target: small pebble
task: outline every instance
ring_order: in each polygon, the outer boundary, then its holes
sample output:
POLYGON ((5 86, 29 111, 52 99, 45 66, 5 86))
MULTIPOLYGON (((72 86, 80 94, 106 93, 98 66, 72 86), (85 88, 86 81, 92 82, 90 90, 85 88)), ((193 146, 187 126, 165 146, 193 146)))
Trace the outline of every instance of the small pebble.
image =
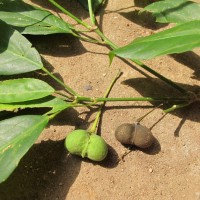
POLYGON ((92 90, 92 86, 91 85, 87 85, 83 88, 87 91, 92 90))
POLYGON ((149 172, 152 173, 153 171, 153 169, 151 168, 149 168, 149 172))

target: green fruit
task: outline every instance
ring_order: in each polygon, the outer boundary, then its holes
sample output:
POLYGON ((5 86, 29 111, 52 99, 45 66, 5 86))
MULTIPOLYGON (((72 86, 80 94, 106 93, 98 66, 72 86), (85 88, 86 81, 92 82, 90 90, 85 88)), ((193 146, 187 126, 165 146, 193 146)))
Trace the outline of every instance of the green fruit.
POLYGON ((65 140, 65 146, 70 153, 73 154, 78 155, 84 158, 84 157, 88 157, 90 159, 94 161, 102 161, 106 156, 108 152, 108 148, 106 143, 103 138, 97 135, 88 133, 86 130, 75 130, 68 134, 65 140))
POLYGON ((86 147, 88 144, 90 136, 88 132, 85 130, 75 130, 68 134, 65 140, 65 146, 69 152, 76 155, 81 155, 79 156, 85 157, 86 151, 86 147))
POLYGON ((108 148, 106 143, 103 138, 98 135, 91 135, 90 137, 90 141, 88 146, 87 149, 87 157, 92 160, 95 161, 101 161, 106 157, 108 152, 108 148))

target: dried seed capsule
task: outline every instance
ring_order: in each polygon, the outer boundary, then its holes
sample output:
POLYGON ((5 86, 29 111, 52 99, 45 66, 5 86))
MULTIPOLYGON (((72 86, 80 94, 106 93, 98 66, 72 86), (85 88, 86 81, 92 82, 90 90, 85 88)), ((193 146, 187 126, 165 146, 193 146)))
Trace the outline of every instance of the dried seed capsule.
POLYGON ((154 138, 151 132, 147 127, 143 126, 138 123, 130 124, 126 123, 121 125, 116 129, 115 134, 116 139, 123 144, 128 144, 137 146, 141 148, 146 148, 150 147, 153 143, 154 142, 154 138))
POLYGON ((135 145, 141 148, 146 148, 150 147, 153 143, 154 142, 154 138, 150 130, 146 127, 139 124, 135 124, 134 138, 133 141, 135 145))
POLYGON ((124 124, 122 124, 116 129, 115 134, 116 139, 123 144, 133 144, 133 140, 132 142, 133 137, 133 133, 135 129, 133 125, 134 124, 130 124, 126 123, 124 124))

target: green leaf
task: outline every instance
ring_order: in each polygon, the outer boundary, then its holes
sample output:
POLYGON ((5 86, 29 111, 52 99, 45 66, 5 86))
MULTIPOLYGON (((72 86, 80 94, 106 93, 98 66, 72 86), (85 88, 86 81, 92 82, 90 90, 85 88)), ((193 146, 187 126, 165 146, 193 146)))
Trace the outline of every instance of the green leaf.
POLYGON ((17 74, 24 73, 36 70, 41 69, 43 66, 39 53, 37 52, 35 48, 32 48, 32 44, 23 36, 17 31, 13 29, 9 26, 4 23, 4 22, 0 21, 0 71, 0 75, 12 75, 17 74))
POLYGON ((20 160, 27 152, 37 139, 38 138, 40 134, 46 126, 48 122, 48 117, 36 115, 22 115, 24 116, 19 116, 4 120, 0 122, 0 183, 6 180, 9 176, 14 170, 17 167, 20 160))
POLYGON ((44 98, 30 101, 15 103, 4 104, 0 103, 0 111, 17 111, 18 109, 33 108, 52 108, 52 110, 47 113, 55 113, 59 111, 63 110, 71 106, 71 104, 62 100, 62 99, 56 97, 50 96, 44 98))
POLYGON ((68 33, 73 34, 73 26, 72 26, 61 19, 57 17, 48 11, 42 9, 37 7, 32 6, 20 0, 0 0, 0 19, 8 24, 14 26, 16 30, 17 29, 23 34, 43 35, 59 33, 68 33))
POLYGON ((162 1, 159 1, 149 5, 143 9, 146 11, 152 12, 155 17, 156 17, 156 21, 162 23, 183 23, 195 20, 200 20, 200 4, 191 1, 183 0, 166 0, 162 1))
POLYGON ((190 21, 192 22, 185 23, 164 31, 145 37, 139 38, 135 40, 131 43, 126 46, 122 47, 111 52, 110 53, 110 58, 112 59, 114 55, 118 55, 120 57, 134 59, 142 60, 154 58, 154 57, 169 54, 186 52, 200 46, 200 21, 190 21))
MULTIPOLYGON (((105 0, 92 0, 93 11, 96 12, 99 7, 103 4, 105 0)), ((84 8, 88 10, 88 0, 78 0, 78 1, 84 8)))
POLYGON ((23 79, 18 79, 8 80, 0 82, 0 103, 4 103, 21 102, 37 99, 42 98, 46 96, 51 95, 54 91, 54 90, 51 86, 44 82, 38 79, 28 78, 21 78, 23 79))

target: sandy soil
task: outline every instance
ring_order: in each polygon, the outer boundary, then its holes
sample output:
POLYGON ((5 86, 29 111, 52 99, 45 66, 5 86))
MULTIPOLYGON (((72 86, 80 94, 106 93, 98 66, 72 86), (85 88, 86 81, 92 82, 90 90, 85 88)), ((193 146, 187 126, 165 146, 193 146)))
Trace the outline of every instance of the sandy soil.
MULTIPOLYGON (((200 199, 200 139, 199 135, 200 105, 194 104, 187 108, 165 115, 160 108, 156 110, 142 121, 142 124, 150 128, 156 139, 155 145, 150 149, 143 151, 136 148, 124 158, 124 161, 117 162, 128 149, 117 142, 114 136, 115 129, 122 123, 131 123, 146 113, 155 105, 147 102, 125 102, 121 103, 107 103, 100 124, 99 132, 109 145, 109 154, 106 160, 100 163, 96 163, 68 154, 63 145, 64 139, 68 133, 76 128, 87 128, 94 119, 96 111, 83 108, 67 110, 54 119, 43 133, 37 142, 20 162, 19 166, 6 182, 0 185, 0 200, 66 200, 102 200, 106 199, 120 200, 124 199, 131 200, 171 200, 196 200, 200 199)), ((68 35, 52 35, 43 37, 34 36, 29 38, 33 44, 43 56, 45 65, 79 93, 86 96, 101 97, 119 68, 122 70, 123 74, 116 83, 109 97, 170 96, 177 96, 181 95, 172 88, 143 70, 130 63, 126 63, 116 57, 109 68, 108 48, 80 41, 68 35)), ((103 31, 112 41, 121 46, 127 44, 134 39, 140 36, 145 36, 161 30, 165 26, 153 23, 153 19, 146 15, 137 16, 140 7, 134 7, 133 0, 112 0, 107 3, 106 8, 98 13, 98 20, 103 31)), ((194 51, 178 55, 164 56, 144 62, 160 73, 193 91, 200 91, 200 70, 199 66, 200 60, 200 51, 194 51)), ((64 6, 81 18, 89 22, 88 14, 75 0, 61 1, 64 6)), ((49 9, 58 14, 58 10, 40 0, 31 0, 36 4, 49 9)), ((49 78, 45 79, 59 90, 62 88, 49 78)), ((74 23, 61 13, 60 15, 68 21, 74 23)))

